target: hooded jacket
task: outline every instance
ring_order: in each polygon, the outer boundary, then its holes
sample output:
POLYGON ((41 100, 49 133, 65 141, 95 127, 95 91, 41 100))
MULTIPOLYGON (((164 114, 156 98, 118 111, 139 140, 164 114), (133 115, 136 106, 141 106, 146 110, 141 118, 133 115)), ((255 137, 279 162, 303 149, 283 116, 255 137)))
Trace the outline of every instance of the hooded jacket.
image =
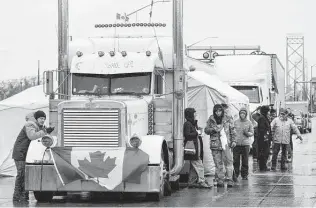
POLYGON ((269 106, 262 106, 260 110, 260 115, 257 122, 258 122, 257 133, 258 137, 258 142, 259 148, 261 145, 262 147, 264 143, 270 143, 271 139, 271 131, 270 122, 267 116, 267 115, 269 111, 269 106))
POLYGON ((12 157, 14 160, 21 161, 25 161, 27 153, 31 140, 35 140, 40 138, 46 135, 46 130, 44 126, 40 127, 34 117, 34 113, 29 113, 25 118, 27 122, 26 123, 21 130, 15 142, 13 150, 12 157))
POLYGON ((202 140, 197 131, 198 127, 197 122, 198 121, 194 119, 194 113, 196 112, 194 108, 186 108, 185 111, 185 117, 186 121, 184 124, 183 129, 184 141, 184 145, 185 147, 188 141, 193 141, 194 146, 196 154, 194 155, 185 155, 185 160, 197 160, 202 159, 203 161, 203 144, 202 140), (198 156, 199 151, 200 148, 200 156, 199 154, 198 156), (198 141, 199 139, 199 143, 198 141), (199 146, 200 143, 200 147, 199 146))
POLYGON ((210 135, 210 148, 214 150, 223 150, 220 138, 220 133, 223 127, 227 137, 227 142, 229 146, 230 146, 232 142, 236 142, 236 133, 233 120, 229 117, 224 114, 224 110, 221 105, 215 105, 213 109, 213 115, 210 116, 208 120, 204 131, 206 135, 210 135), (222 110, 222 115, 221 117, 217 117, 216 112, 218 109, 222 110))
POLYGON ((250 137, 253 136, 254 132, 254 130, 252 122, 247 119, 247 115, 248 113, 246 108, 241 108, 239 112, 239 119, 235 121, 234 125, 235 125, 236 132, 236 136, 237 146, 245 146, 252 145, 251 142, 250 137), (246 117, 245 119, 241 119, 240 116, 240 114, 242 111, 246 113, 246 117))

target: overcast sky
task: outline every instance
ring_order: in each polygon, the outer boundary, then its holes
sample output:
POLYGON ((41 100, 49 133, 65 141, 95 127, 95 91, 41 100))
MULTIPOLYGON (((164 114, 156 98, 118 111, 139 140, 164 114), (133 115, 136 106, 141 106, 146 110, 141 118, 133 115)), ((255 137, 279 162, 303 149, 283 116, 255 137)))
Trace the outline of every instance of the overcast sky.
MULTIPOLYGON (((277 54, 285 67, 286 36, 287 33, 300 33, 305 35, 305 56, 309 65, 316 64, 316 29, 315 25, 316 15, 316 0, 184 0, 184 43, 189 45, 206 37, 212 36, 220 38, 206 40, 200 44, 223 45, 260 45, 263 51, 277 54)), ((41 61, 41 70, 55 69, 57 65, 57 0, 0 0, 0 80, 29 76, 37 74, 37 60, 41 61)), ((93 28, 95 23, 115 23, 115 13, 129 13, 151 2, 151 0, 70 0, 70 34, 73 38, 106 35, 113 35, 113 31, 98 29, 93 28)), ((171 37, 172 4, 167 2, 162 4, 155 4, 152 21, 166 22, 170 26, 159 31, 171 37)), ((131 21, 149 21, 148 8, 131 17, 131 21)))

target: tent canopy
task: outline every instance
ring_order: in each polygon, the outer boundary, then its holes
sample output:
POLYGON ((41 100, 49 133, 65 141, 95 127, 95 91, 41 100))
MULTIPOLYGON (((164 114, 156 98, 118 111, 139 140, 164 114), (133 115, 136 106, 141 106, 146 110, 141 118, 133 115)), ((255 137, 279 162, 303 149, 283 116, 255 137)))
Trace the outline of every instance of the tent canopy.
POLYGON ((188 85, 188 94, 187 98, 188 102, 188 106, 194 107, 199 115, 198 118, 201 127, 205 126, 207 120, 209 116, 213 114, 213 108, 215 104, 220 104, 224 103, 228 104, 230 112, 234 118, 238 118, 238 114, 241 107, 247 107, 249 104, 249 100, 247 96, 241 93, 237 90, 231 87, 227 84, 219 80, 218 76, 207 73, 203 71, 195 71, 193 72, 189 72, 188 85))
POLYGON ((25 116, 31 112, 39 110, 43 110, 46 114, 48 119, 48 98, 44 96, 43 90, 43 86, 37 86, 27 89, 22 92, 0 102, 0 141, 0 176, 15 176, 16 170, 13 159, 11 157, 12 153, 12 149, 15 141, 25 122, 25 116))

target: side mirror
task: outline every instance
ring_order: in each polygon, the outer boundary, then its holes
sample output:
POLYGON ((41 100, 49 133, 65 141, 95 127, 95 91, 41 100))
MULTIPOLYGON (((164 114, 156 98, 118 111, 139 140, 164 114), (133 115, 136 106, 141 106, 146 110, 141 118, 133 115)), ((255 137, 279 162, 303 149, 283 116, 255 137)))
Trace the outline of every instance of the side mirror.
POLYGON ((44 92, 46 95, 50 95, 54 94, 54 88, 53 88, 54 86, 53 71, 45 71, 43 75, 43 81, 44 85, 43 83, 44 92))

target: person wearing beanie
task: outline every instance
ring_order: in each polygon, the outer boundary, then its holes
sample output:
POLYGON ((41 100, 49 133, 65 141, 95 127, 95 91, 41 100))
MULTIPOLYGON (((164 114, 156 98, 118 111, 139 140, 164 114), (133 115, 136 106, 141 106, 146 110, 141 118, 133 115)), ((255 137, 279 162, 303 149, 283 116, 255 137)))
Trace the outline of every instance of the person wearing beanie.
POLYGON ((26 157, 31 140, 35 140, 40 138, 44 136, 48 133, 49 135, 55 128, 45 128, 44 123, 46 119, 46 114, 42 111, 36 111, 35 113, 29 114, 25 117, 27 122, 23 127, 18 135, 13 148, 12 158, 14 159, 17 170, 17 174, 15 184, 13 199, 14 202, 21 201, 27 201, 29 198, 29 193, 25 191, 24 180, 25 182, 25 163, 26 157))
POLYGON ((238 181, 239 173, 240 173, 243 180, 247 180, 248 178, 249 167, 248 162, 249 154, 250 150, 251 140, 250 138, 254 135, 254 129, 252 123, 252 122, 247 119, 248 112, 246 108, 241 108, 239 112, 239 119, 235 121, 234 125, 236 130, 236 138, 237 144, 235 148, 233 149, 234 165, 234 174, 233 178, 236 183, 238 181), (241 170, 240 168, 240 159, 242 160, 241 170))
POLYGON ((268 171, 269 169, 267 166, 267 161, 269 157, 271 139, 271 135, 270 120, 269 121, 270 113, 270 107, 268 106, 262 106, 260 109, 260 114, 261 114, 258 119, 257 138, 257 145, 258 157, 259 167, 260 171, 268 171))
POLYGON ((205 127, 204 132, 208 135, 210 135, 210 148, 212 152, 213 159, 215 166, 215 179, 217 182, 217 186, 224 187, 224 182, 225 174, 223 165, 225 166, 227 183, 227 187, 233 187, 233 155, 232 150, 236 145, 236 134, 234 126, 233 120, 226 115, 225 114, 222 105, 216 104, 213 109, 213 115, 210 116, 205 127), (225 142, 225 144, 221 142, 225 142))
POLYGON ((188 141, 192 141, 195 150, 195 154, 193 155, 186 155, 184 156, 186 160, 190 160, 189 183, 188 181, 189 187, 190 188, 194 187, 201 188, 211 188, 211 187, 207 182, 204 176, 204 168, 202 160, 203 160, 203 142, 201 137, 198 132, 199 128, 197 124, 196 116, 196 112, 194 108, 186 108, 185 111, 185 116, 186 122, 185 122, 183 127, 184 141, 184 145, 185 147, 188 142, 188 141))
POLYGON ((295 124, 292 120, 288 118, 288 111, 284 109, 280 109, 279 117, 273 120, 271 124, 272 136, 273 147, 272 166, 271 170, 276 170, 277 158, 280 149, 282 149, 281 158, 281 170, 286 170, 287 168, 285 164, 287 155, 287 151, 289 147, 291 138, 291 131, 297 135, 297 138, 302 139, 301 135, 298 129, 295 124))

